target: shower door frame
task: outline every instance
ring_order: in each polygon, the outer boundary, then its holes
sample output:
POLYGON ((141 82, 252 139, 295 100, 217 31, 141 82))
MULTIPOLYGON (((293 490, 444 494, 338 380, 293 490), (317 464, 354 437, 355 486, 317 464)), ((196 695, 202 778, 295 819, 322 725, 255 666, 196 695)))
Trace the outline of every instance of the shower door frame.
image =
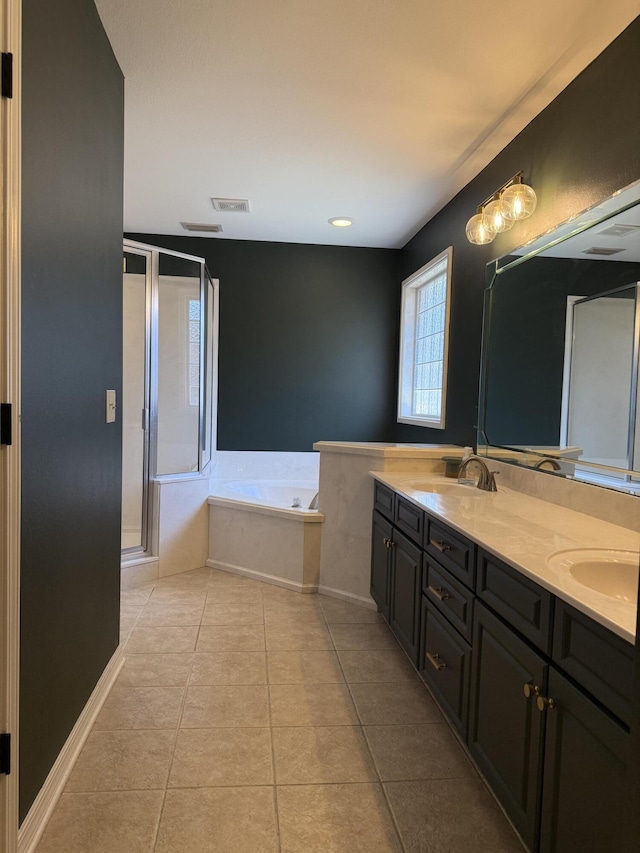
POLYGON ((134 548, 121 552, 125 558, 155 556, 158 544, 158 531, 155 527, 155 515, 153 482, 197 479, 206 476, 205 472, 213 460, 216 446, 217 423, 217 401, 219 289, 219 279, 211 277, 204 258, 124 238, 123 251, 146 256, 148 260, 146 274, 146 319, 145 424, 145 454, 143 532, 144 552, 134 548), (198 471, 168 474, 157 474, 158 432, 159 333, 159 294, 160 254, 167 255, 198 263, 200 267, 199 295, 201 307, 199 415, 198 422, 198 471), (205 402, 211 409, 210 456, 208 462, 203 462, 203 449, 207 424, 205 402), (205 396, 206 358, 205 346, 207 341, 212 350, 210 384, 208 402, 205 396), (212 326, 205 336, 209 285, 212 291, 212 326))
POLYGON ((18 807, 19 689, 20 597, 20 537, 21 515, 20 497, 21 469, 20 429, 21 277, 21 126, 22 4, 19 0, 0 0, 1 52, 13 54, 13 98, 2 97, 0 107, 0 152, 1 168, 0 193, 2 197, 0 205, 0 362, 0 395, 2 402, 11 404, 12 444, 0 448, 0 671, 4 676, 0 681, 0 732, 11 734, 11 773, 0 776, 0 849, 9 853, 17 851, 19 818, 18 807))
POLYGON ((153 323, 154 275, 157 271, 157 257, 149 248, 124 240, 123 251, 146 258, 145 273, 145 305, 144 384, 144 406, 140 413, 144 437, 143 460, 143 483, 141 517, 141 545, 121 550, 122 557, 129 559, 149 555, 151 536, 150 538, 149 522, 151 515, 150 499, 151 495, 150 483, 151 479, 150 461, 153 450, 151 436, 151 398, 153 354, 152 335, 153 323))

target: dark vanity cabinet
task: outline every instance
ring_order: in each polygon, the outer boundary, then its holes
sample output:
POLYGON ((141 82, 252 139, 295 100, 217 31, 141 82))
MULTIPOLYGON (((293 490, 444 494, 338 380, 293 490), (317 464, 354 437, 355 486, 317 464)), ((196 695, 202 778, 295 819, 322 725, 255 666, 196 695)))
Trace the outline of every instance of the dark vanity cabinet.
POLYGON ((420 674, 468 749, 531 853, 637 853, 638 847, 624 837, 629 721, 634 647, 555 596, 442 522, 384 485, 376 481, 373 522, 371 595, 420 674))
POLYGON ((370 594, 384 618, 389 622, 390 571, 391 556, 389 543, 392 539, 393 529, 391 523, 376 511, 374 511, 372 525, 372 556, 370 594))
POLYGON ((554 709, 547 710, 540 842, 540 853, 584 853, 592 850, 601 853, 637 853, 639 841, 628 838, 628 803, 625 795, 629 784, 628 773, 629 735, 627 730, 552 666, 549 677, 548 694, 554 709))
POLYGON ((473 670, 471 693, 471 716, 468 743, 471 753, 529 849, 536 850, 539 801, 539 780, 542 768, 545 716, 537 709, 537 695, 546 696, 548 669, 545 659, 520 638, 485 606, 478 602, 476 609, 473 670))
POLYGON ((389 514, 390 519, 385 518, 378 510, 374 510, 372 529, 372 546, 371 595, 415 666, 418 659, 420 615, 420 597, 422 573, 422 513, 376 482, 375 504, 389 514), (411 541, 400 529, 409 531, 419 542, 411 541), (411 525, 415 522, 419 526, 415 534, 411 525))
POLYGON ((421 550, 395 529, 390 547, 391 555, 389 625, 409 656, 413 664, 417 665, 419 636, 421 575, 422 556, 421 550))

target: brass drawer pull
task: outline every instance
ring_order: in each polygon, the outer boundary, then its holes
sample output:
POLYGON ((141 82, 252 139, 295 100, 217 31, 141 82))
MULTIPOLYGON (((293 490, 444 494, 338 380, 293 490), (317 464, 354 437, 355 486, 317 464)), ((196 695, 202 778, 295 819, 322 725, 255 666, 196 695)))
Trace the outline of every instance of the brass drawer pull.
POLYGON ((395 543, 392 539, 388 537, 383 537, 382 541, 386 548, 390 548, 395 547, 395 543))
POLYGON ((451 597, 450 593, 442 590, 444 589, 440 586, 436 587, 429 585, 428 588, 440 601, 445 601, 451 597))
POLYGON ((549 698, 541 696, 538 696, 536 700, 537 707, 540 712, 544 712, 546 710, 551 710, 557 707, 555 702, 553 698, 549 698))
POLYGON ((452 550, 452 546, 444 540, 431 539, 430 543, 443 553, 452 550))
POLYGON ((446 663, 440 660, 440 656, 437 654, 432 654, 428 651, 426 654, 427 659, 432 666, 438 671, 440 671, 446 668, 446 663))
POLYGON ((530 683, 526 683, 523 687, 524 694, 526 698, 530 698, 534 696, 539 696, 540 692, 540 688, 536 685, 530 683))

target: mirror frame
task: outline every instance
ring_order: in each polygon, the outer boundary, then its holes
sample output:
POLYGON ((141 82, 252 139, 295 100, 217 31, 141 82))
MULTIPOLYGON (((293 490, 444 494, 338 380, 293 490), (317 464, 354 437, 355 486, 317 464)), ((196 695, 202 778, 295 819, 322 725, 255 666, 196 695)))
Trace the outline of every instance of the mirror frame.
MULTIPOLYGON (((476 444, 478 455, 504 463, 532 469, 543 459, 553 458, 553 454, 538 450, 506 445, 493 444, 488 439, 485 431, 491 323, 491 303, 493 288, 500 275, 579 234, 608 220, 640 204, 640 179, 595 205, 580 212, 521 246, 490 262, 486 267, 483 315, 482 345, 481 350, 477 435, 476 444)), ((580 460, 580 468, 588 470, 592 477, 580 477, 566 472, 538 469, 544 473, 612 489, 640 494, 640 472, 580 460), (631 485, 631 479, 636 480, 636 486, 631 485), (614 476, 620 483, 613 481, 614 476)))

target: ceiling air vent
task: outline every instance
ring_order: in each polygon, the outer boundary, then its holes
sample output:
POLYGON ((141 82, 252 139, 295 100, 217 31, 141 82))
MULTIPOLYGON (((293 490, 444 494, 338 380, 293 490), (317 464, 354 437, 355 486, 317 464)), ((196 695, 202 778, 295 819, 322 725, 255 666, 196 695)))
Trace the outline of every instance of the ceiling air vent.
POLYGON ((215 210, 221 212, 235 212, 250 213, 250 203, 248 199, 215 198, 212 198, 211 200, 215 210))
POLYGON ((617 237, 622 238, 627 237, 640 231, 640 225, 626 224, 618 223, 620 224, 615 224, 597 233, 600 235, 611 237, 617 237))
POLYGON ((593 247, 592 247, 588 249, 583 251, 582 254, 591 255, 605 256, 609 256, 617 254, 625 251, 624 248, 593 247))
POLYGON ((187 231, 192 232, 220 233, 224 230, 221 224, 204 224, 185 222, 181 222, 182 227, 187 231))

